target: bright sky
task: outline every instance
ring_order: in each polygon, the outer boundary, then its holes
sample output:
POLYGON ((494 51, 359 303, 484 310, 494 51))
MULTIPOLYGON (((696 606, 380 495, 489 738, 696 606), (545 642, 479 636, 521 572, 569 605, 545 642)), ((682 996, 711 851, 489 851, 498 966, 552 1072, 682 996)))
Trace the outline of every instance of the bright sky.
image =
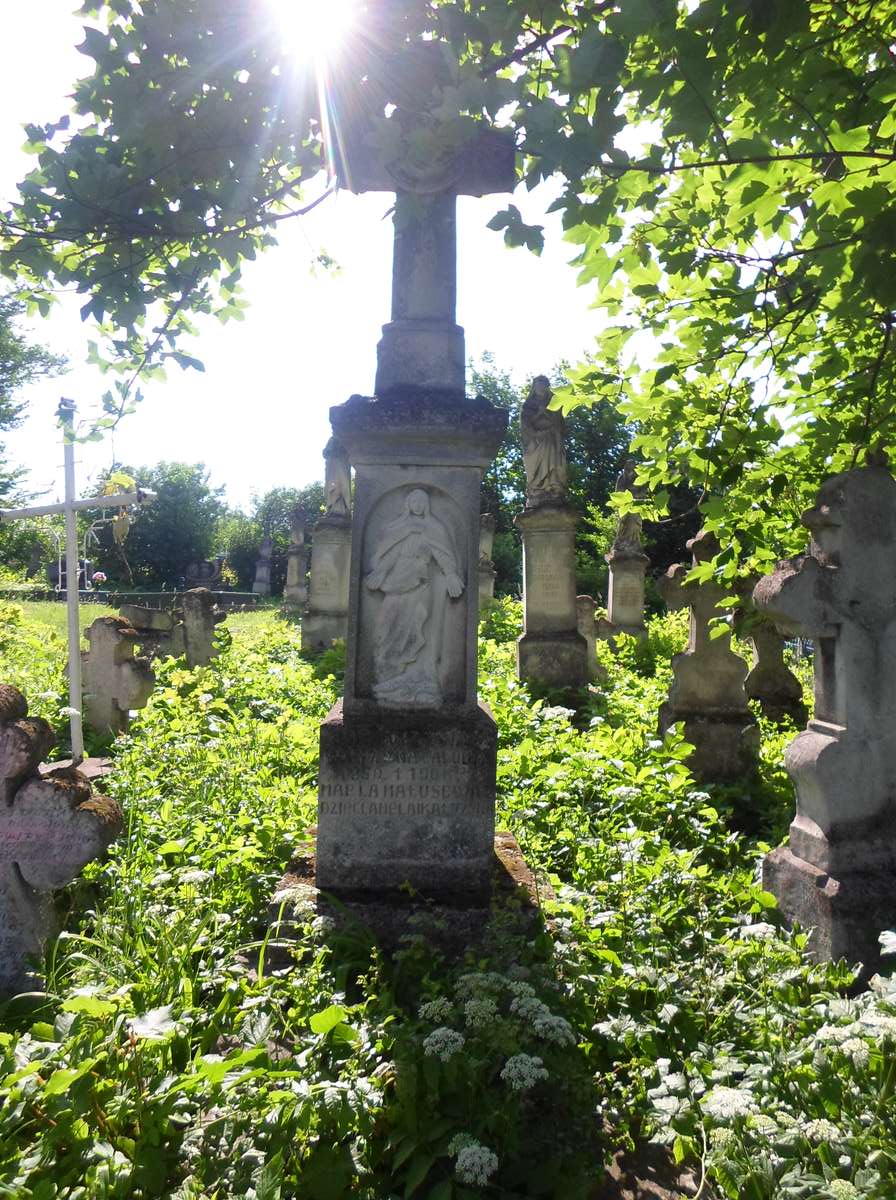
MULTIPOLYGON (((162 460, 203 461, 232 504, 246 507, 252 494, 277 486, 300 486, 323 476, 321 451, 329 435, 328 409, 356 393, 371 393, 380 328, 389 318, 392 225, 389 196, 338 193, 306 217, 281 224, 281 244, 244 270, 245 297, 251 303, 243 323, 202 322, 198 340, 181 348, 203 359, 205 374, 172 368, 166 381, 146 384, 144 402, 107 442, 79 447, 79 492, 89 495, 90 479, 113 460, 138 466, 162 460), (323 250, 338 262, 338 272, 311 271, 314 258, 323 250)), ((488 350, 521 383, 564 358, 576 361, 592 344, 598 321, 589 289, 576 289, 574 271, 567 264, 575 249, 563 241, 559 219, 542 215, 549 198, 520 189, 514 199, 526 220, 546 225, 547 245, 540 259, 523 249, 509 250, 485 222, 508 202, 505 197, 459 199, 458 322, 466 328, 467 354, 475 359, 488 350)), ((21 152, 23 123, 56 120, 66 109, 73 80, 93 65, 73 48, 82 39, 74 0, 5 0, 0 48, 0 199, 6 199, 34 161, 21 152)), ((21 393, 29 403, 29 418, 7 441, 11 459, 30 467, 29 488, 55 499, 61 488, 61 455, 54 415, 59 395, 68 395, 86 411, 110 385, 85 359, 90 329, 78 316, 84 297, 64 297, 51 319, 32 324, 34 339, 67 356, 72 368, 66 377, 37 384, 21 393)))

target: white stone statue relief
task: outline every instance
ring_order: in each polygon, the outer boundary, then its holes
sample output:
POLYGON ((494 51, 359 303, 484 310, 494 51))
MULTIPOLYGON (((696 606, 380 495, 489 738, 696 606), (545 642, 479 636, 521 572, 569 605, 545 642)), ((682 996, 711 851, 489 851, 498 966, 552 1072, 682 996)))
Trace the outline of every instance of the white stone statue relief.
POLYGON ((416 707, 439 704, 442 700, 439 671, 447 604, 463 595, 464 587, 450 534, 444 524, 431 513, 428 493, 417 487, 406 496, 403 514, 385 526, 372 551, 371 568, 364 581, 367 588, 383 595, 374 630, 374 695, 381 703, 416 707))
POLYGON ((521 435, 524 465, 527 481, 527 507, 534 507, 549 503, 559 504, 565 499, 567 488, 567 462, 565 444, 565 422, 561 412, 547 409, 554 395, 547 377, 540 374, 534 378, 521 411, 521 435))

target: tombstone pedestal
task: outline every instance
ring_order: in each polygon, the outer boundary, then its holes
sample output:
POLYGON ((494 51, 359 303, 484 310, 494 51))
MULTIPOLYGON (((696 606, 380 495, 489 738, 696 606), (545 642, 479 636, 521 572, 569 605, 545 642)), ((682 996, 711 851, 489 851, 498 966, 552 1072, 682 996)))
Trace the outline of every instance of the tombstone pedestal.
POLYGON ((304 546, 290 546, 287 553, 287 572, 283 596, 285 605, 292 609, 301 609, 308 601, 308 589, 306 581, 308 553, 304 546))
POLYGON ((312 541, 309 598, 302 617, 301 642, 303 652, 318 655, 329 649, 336 639, 346 640, 347 633, 349 585, 352 533, 352 521, 350 516, 323 516, 315 527, 312 541))
POLYGON ((476 666, 478 621, 479 495, 482 473, 499 448, 508 415, 485 401, 436 396, 420 390, 378 401, 356 397, 330 412, 334 431, 347 447, 356 472, 344 699, 322 725, 316 867, 319 886, 332 891, 397 891, 406 882, 430 895, 461 893, 475 898, 488 890, 493 860, 497 729, 489 712, 478 704, 476 666))
POLYGON ((638 637, 646 637, 644 618, 645 596, 645 577, 649 559, 641 552, 614 548, 604 557, 609 566, 608 607, 607 618, 615 633, 623 633, 638 637))
POLYGON ((588 647, 578 628, 575 571, 575 530, 580 518, 576 512, 562 504, 547 504, 528 508, 514 520, 523 537, 524 583, 524 632, 517 644, 518 677, 523 681, 550 688, 583 688, 589 680, 588 647))

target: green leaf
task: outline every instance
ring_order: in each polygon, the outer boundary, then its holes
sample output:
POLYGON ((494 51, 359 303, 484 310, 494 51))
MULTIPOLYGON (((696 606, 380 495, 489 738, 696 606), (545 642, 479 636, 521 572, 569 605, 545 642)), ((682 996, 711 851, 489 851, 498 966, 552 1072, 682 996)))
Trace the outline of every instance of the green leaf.
POLYGON ((330 1005, 325 1009, 311 1016, 309 1023, 311 1029, 314 1033, 325 1035, 346 1019, 346 1009, 338 1005, 330 1005))
POLYGON ((408 1170, 404 1193, 405 1200, 409 1198, 425 1180, 435 1160, 435 1155, 420 1151, 411 1161, 408 1170))
POLYGON ((62 1003, 63 1012, 80 1013, 95 1017, 102 1017, 110 1015, 117 1011, 118 1005, 114 1002, 102 999, 96 996, 83 995, 70 997, 62 1003))

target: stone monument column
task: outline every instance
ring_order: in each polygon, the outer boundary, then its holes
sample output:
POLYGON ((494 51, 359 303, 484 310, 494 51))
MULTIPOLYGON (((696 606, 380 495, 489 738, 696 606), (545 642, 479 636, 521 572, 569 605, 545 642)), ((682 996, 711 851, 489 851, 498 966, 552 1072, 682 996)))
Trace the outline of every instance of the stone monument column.
POLYGON ((785 765, 796 786, 796 810, 788 844, 766 856, 763 885, 776 895, 784 915, 812 932, 810 946, 817 958, 860 960, 870 972, 879 959, 878 933, 896 926, 896 594, 896 483, 881 457, 875 456, 868 465, 830 478, 821 486, 816 505, 801 517, 813 536, 808 554, 782 562, 774 573, 758 582, 753 603, 785 633, 814 639, 815 716, 785 751, 785 765))
POLYGON ((333 436, 324 448, 325 470, 325 512, 315 527, 312 540, 308 605, 303 612, 301 642, 303 651, 317 656, 330 648, 336 639, 346 640, 347 634, 352 527, 352 505, 350 460, 345 446, 333 436))
POLYGON ((481 611, 485 612, 493 605, 496 570, 492 557, 496 520, 492 513, 483 513, 480 517, 479 568, 479 606, 481 611))
POLYGON ((272 541, 269 534, 265 533, 260 546, 252 592, 258 595, 268 597, 271 593, 271 571, 272 541))
MULTIPOLYGON (((644 618, 645 598, 645 577, 649 559, 643 552, 641 539, 642 519, 638 513, 627 513, 619 519, 613 543, 605 559, 609 568, 607 618, 615 633, 624 633, 638 637, 647 636, 644 618)), ((635 465, 633 460, 628 460, 616 480, 615 492, 630 491, 635 498, 642 493, 635 483, 635 465)))
POLYGON ((465 395, 463 331, 455 324, 455 196, 509 191, 515 182, 513 142, 505 135, 486 128, 461 145, 446 137, 443 149, 415 157, 421 118, 396 109, 396 137, 391 155, 357 146, 348 185, 355 191, 396 191, 392 316, 379 345, 375 398, 356 396, 330 411, 334 434, 347 448, 355 473, 345 692, 321 728, 316 874, 319 888, 343 894, 395 893, 406 883, 428 895, 480 901, 489 894, 493 856, 497 726, 477 695, 477 662, 480 483, 484 472, 498 450, 506 428, 507 412, 465 395))
POLYGON ((580 517, 567 503, 567 468, 565 446, 565 422, 561 414, 548 408, 553 395, 546 376, 536 376, 521 412, 521 428, 527 485, 526 509, 514 519, 523 537, 524 610, 524 632, 517 644, 517 669, 520 680, 547 688, 584 687, 589 680, 588 647, 578 628, 575 568, 575 532, 580 517))
POLYGON ((305 530, 307 522, 307 514, 300 504, 293 509, 291 516, 290 537, 287 553, 287 565, 286 580, 283 593, 285 605, 292 609, 301 609, 308 601, 307 573, 308 553, 305 543, 305 530))
MULTIPOLYGON (((758 725, 747 701, 744 683, 748 670, 746 662, 732 650, 730 629, 713 637, 710 622, 726 616, 726 610, 718 606, 727 594, 716 582, 690 583, 684 582, 692 567, 677 563, 659 581, 659 591, 670 610, 690 608, 688 649, 672 658, 673 679, 668 697, 659 712, 659 732, 661 736, 675 723, 682 722, 685 739, 695 747, 688 764, 696 778, 708 781, 722 781, 744 775, 754 768, 759 742, 758 725)), ((721 550, 717 538, 709 531, 702 531, 686 545, 692 552, 694 565, 711 560, 721 550)))

